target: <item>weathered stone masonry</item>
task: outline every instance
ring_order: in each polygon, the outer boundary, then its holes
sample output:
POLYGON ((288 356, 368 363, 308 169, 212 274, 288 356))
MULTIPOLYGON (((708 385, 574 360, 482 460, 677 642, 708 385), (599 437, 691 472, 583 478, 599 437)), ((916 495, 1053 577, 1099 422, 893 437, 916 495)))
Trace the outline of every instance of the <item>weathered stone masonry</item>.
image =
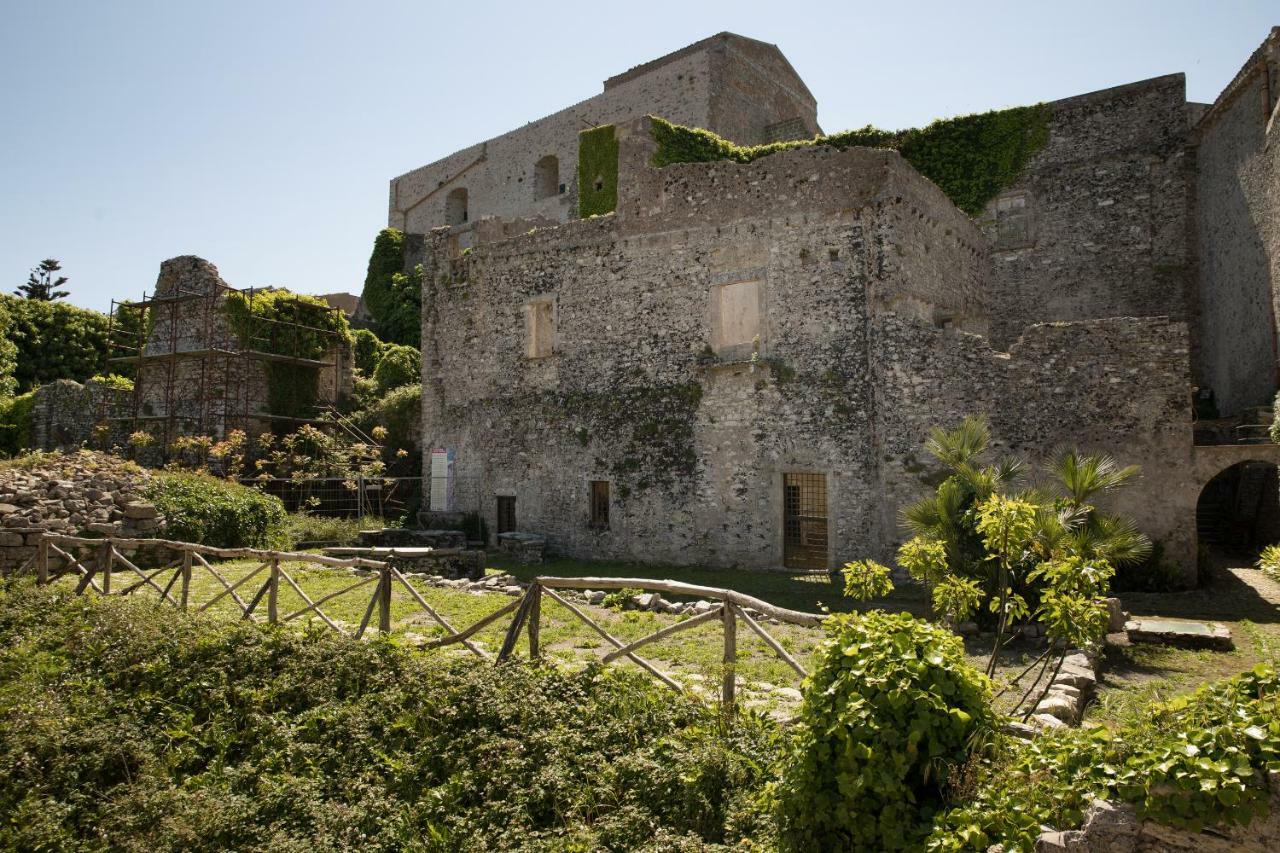
POLYGON ((1075 406, 1092 427, 1104 403, 1115 412, 1098 434, 1110 444, 1158 441, 1166 418, 1185 422, 1185 372, 1158 373, 1149 395, 1119 395, 1112 381, 1186 355, 1185 328, 1164 319, 1032 328, 1010 355, 993 351, 981 335, 988 322, 980 284, 988 266, 981 232, 892 151, 795 150, 744 166, 725 163, 650 169, 647 122, 620 129, 623 194, 617 215, 475 246, 466 257, 466 280, 452 276, 455 233, 434 231, 423 246, 425 359, 424 438, 427 446, 456 447, 459 476, 480 479, 483 494, 515 496, 520 527, 545 533, 563 553, 745 567, 772 567, 781 563, 782 474, 807 471, 826 475, 831 563, 869 554, 883 556, 898 540, 897 509, 927 488, 918 450, 929 427, 977 410, 998 412, 996 432, 1011 450, 1037 449, 1081 435, 1061 408, 1075 406), (754 354, 716 355, 712 305, 721 284, 757 280, 763 289, 763 322, 754 354), (527 358, 524 307, 529 300, 554 298, 556 346, 547 358, 527 358), (608 529, 591 528, 587 495, 590 480, 609 481, 612 503, 608 529))

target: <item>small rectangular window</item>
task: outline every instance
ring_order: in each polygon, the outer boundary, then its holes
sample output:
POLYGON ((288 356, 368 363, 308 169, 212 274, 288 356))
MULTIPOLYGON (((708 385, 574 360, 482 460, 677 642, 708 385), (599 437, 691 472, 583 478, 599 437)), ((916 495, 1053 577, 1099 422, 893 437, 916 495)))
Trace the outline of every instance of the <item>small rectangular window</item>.
POLYGON ((605 481, 590 481, 590 527, 598 529, 607 529, 609 525, 609 483, 605 481))
POLYGON ((516 498, 512 496, 496 496, 496 530, 498 534, 517 531, 515 511, 516 498))

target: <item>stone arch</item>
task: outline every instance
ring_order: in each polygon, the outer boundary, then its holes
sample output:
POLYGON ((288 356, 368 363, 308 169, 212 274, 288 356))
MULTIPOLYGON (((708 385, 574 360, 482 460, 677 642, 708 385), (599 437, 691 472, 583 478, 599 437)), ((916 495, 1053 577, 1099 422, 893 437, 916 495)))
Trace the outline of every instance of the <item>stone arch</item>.
POLYGON ((546 155, 539 159, 534 166, 533 185, 535 200, 551 197, 559 194, 559 162, 557 157, 553 155, 546 155))
POLYGON ((1204 481, 1197 497, 1195 522, 1198 550, 1215 550, 1237 557, 1255 557, 1266 545, 1280 542, 1280 473, 1275 460, 1245 458, 1225 466, 1204 481))
POLYGON ((451 226, 460 225, 469 221, 468 200, 468 190, 464 187, 458 187, 448 193, 445 200, 445 223, 451 226))

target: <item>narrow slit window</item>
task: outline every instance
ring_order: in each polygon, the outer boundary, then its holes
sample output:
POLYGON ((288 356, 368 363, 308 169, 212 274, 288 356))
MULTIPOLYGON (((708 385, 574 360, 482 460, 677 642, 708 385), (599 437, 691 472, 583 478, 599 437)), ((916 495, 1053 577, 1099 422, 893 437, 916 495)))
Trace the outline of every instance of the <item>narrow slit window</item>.
POLYGON ((610 495, 609 483, 605 481, 590 481, 590 527, 597 529, 607 529, 609 525, 610 495))

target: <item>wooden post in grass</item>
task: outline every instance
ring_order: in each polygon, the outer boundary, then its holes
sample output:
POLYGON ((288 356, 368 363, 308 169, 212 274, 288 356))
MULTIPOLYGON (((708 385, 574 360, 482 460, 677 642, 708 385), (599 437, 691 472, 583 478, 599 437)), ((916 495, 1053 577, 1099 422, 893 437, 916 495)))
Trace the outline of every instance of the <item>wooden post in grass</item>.
POLYGON ((722 609, 722 617, 724 632, 722 699, 723 711, 728 712, 732 711, 735 700, 736 674, 736 620, 735 616, 736 606, 726 600, 722 609))
POLYGON ((280 569, 278 559, 272 559, 270 566, 270 575, 268 579, 267 599, 268 611, 268 622, 275 625, 278 621, 278 596, 280 569))
POLYGON ((182 579, 181 583, 180 604, 181 610, 185 611, 188 609, 190 586, 192 575, 193 558, 191 551, 184 551, 181 572, 182 579))
POLYGON ((529 653, 531 660, 535 660, 539 657, 540 621, 541 586, 535 582, 530 587, 528 592, 531 598, 528 620, 529 653))
POLYGON ((382 634, 389 634, 391 630, 391 610, 392 578, 391 567, 389 563, 382 566, 379 570, 379 587, 378 591, 379 603, 379 629, 382 634))
POLYGON ((97 567, 102 579, 102 592, 105 596, 111 593, 111 578, 113 566, 113 559, 114 549, 110 540, 106 540, 97 547, 97 567))
POLYGON ((37 545, 36 564, 37 578, 37 582, 40 586, 49 583, 48 568, 49 542, 42 533, 37 545))

